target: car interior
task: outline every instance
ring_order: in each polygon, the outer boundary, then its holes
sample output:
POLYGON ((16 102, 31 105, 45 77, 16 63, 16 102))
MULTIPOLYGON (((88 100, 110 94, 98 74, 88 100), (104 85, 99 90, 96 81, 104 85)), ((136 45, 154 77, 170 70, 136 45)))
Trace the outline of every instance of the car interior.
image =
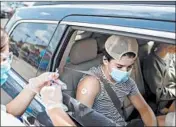
MULTIPOLYGON (((77 86, 80 80, 84 74, 76 71, 74 70, 88 71, 91 67, 100 65, 102 62, 102 58, 103 56, 102 51, 104 50, 104 46, 105 42, 110 35, 106 34, 92 32, 84 31, 75 31, 75 32, 71 38, 63 55, 63 57, 61 61, 59 66, 59 70, 62 70, 60 74, 60 79, 67 84, 67 90, 63 91, 75 98, 77 86)), ((131 79, 132 77, 135 81, 141 94, 146 98, 146 93, 145 95, 146 90, 145 85, 143 78, 141 66, 142 62, 145 58, 149 54, 154 43, 153 41, 145 40, 141 39, 137 39, 137 41, 139 45, 139 52, 138 56, 139 56, 134 65, 133 70, 131 74, 131 79)), ((127 97, 124 103, 124 112, 126 120, 130 118, 129 117, 134 111, 134 107, 133 106, 128 99, 127 97)), ((147 100, 147 102, 152 108, 156 108, 156 104, 147 100)), ((134 117, 134 112, 133 114, 134 117)))

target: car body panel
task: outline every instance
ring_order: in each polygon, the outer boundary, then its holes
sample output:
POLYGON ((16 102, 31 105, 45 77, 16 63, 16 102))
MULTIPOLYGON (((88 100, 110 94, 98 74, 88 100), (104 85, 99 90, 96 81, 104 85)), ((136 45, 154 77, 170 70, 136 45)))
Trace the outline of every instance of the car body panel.
POLYGON ((64 17, 71 15, 87 15, 104 16, 117 17, 121 17, 136 18, 156 20, 175 21, 175 6, 173 5, 154 5, 156 6, 148 5, 150 6, 142 5, 116 5, 110 4, 98 6, 97 5, 89 4, 85 6, 84 4, 73 5, 69 4, 66 4, 64 5, 41 6, 35 7, 23 8, 19 9, 18 14, 19 17, 23 17, 23 19, 41 19, 56 20, 60 20, 64 17), (34 14, 35 12, 35 16, 34 14))
POLYGON ((152 30, 165 31, 172 32, 176 32, 175 27, 174 28, 175 24, 174 22, 157 21, 153 20, 134 19, 124 18, 119 18, 103 17, 87 16, 69 16, 65 18, 64 17, 64 21, 79 22, 85 23, 100 24, 112 25, 117 26, 121 26, 135 28, 145 29, 152 30))
MULTIPOLYGON (((9 73, 9 76, 6 83, 2 86, 2 89, 9 95, 11 96, 9 97, 15 98, 20 92, 23 88, 24 85, 25 87, 26 82, 24 82, 24 80, 19 77, 21 76, 17 76, 19 75, 12 70, 14 69, 11 69, 9 73)), ((26 112, 28 115, 37 116, 38 112, 41 112, 45 110, 44 106, 40 103, 42 102, 37 101, 41 99, 37 99, 37 98, 33 100, 26 110, 26 112)))
MULTIPOLYGON (((124 4, 117 5, 113 5, 111 2, 110 4, 104 5, 99 6, 98 4, 96 5, 87 4, 86 6, 83 4, 78 4, 70 5, 72 4, 54 5, 36 6, 25 8, 23 8, 17 9, 15 14, 12 18, 10 22, 7 27, 7 31, 9 31, 9 27, 13 24, 19 20, 23 19, 24 20, 43 20, 56 21, 60 21, 66 17, 71 16, 89 16, 102 17, 100 16, 107 17, 112 17, 128 19, 142 19, 150 21, 150 20, 161 21, 165 21, 166 26, 170 24, 170 22, 174 23, 176 20, 175 14, 176 15, 175 9, 175 5, 141 5, 143 4, 137 5, 122 5, 124 4)), ((139 27, 138 24, 134 24, 134 27, 139 27)), ((161 30, 163 30, 158 27, 157 29, 161 30)), ((166 29, 169 30, 169 29, 170 28, 166 29)), ((176 27, 172 28, 173 29, 176 27)))

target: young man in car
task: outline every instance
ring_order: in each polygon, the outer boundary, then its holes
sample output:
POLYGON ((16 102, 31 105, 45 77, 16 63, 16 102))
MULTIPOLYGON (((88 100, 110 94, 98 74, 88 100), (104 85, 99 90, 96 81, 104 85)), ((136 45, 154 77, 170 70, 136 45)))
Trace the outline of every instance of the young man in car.
POLYGON ((83 78, 78 85, 76 99, 87 106, 104 115, 113 121, 118 125, 122 126, 126 126, 127 124, 124 118, 115 107, 105 88, 104 89, 104 85, 110 85, 120 101, 120 105, 124 105, 123 104, 125 97, 128 97, 131 102, 134 106, 139 112, 143 121, 146 126, 155 126, 157 125, 157 121, 155 116, 153 112, 146 102, 145 101, 139 91, 136 84, 135 83, 129 76, 133 67, 133 65, 137 57, 138 51, 138 45, 136 39, 118 36, 112 35, 114 36, 109 37, 106 42, 105 45, 105 50, 103 58, 103 64, 97 67, 93 67, 89 70, 92 74, 97 76, 92 76, 88 75, 84 77, 83 78), (103 78, 107 82, 104 82, 99 79, 103 78))

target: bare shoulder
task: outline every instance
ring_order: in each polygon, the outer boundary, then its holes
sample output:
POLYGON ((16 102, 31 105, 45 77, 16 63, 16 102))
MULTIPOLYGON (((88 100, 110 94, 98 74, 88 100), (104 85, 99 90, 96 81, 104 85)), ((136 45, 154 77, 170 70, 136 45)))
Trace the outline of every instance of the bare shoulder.
POLYGON ((77 87, 78 90, 84 88, 92 90, 96 93, 97 92, 99 92, 100 88, 99 81, 96 77, 92 76, 85 76, 87 77, 83 77, 85 78, 81 80, 78 85, 78 89, 77 87))
POLYGON ((78 85, 76 95, 76 99, 87 106, 91 108, 93 106, 94 102, 94 101, 100 90, 100 87, 99 82, 97 78, 92 76, 85 76, 87 77, 83 77, 85 78, 81 80, 78 85))

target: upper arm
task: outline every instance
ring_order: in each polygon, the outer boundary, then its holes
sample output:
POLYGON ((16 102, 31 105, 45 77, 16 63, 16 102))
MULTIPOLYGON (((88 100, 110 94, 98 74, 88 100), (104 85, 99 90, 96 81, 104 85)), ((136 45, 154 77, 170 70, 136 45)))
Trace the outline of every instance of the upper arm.
POLYGON ((92 76, 88 76, 86 77, 82 80, 79 82, 76 95, 76 99, 85 105, 91 108, 98 93, 99 93, 100 89, 99 81, 94 77, 92 76))

